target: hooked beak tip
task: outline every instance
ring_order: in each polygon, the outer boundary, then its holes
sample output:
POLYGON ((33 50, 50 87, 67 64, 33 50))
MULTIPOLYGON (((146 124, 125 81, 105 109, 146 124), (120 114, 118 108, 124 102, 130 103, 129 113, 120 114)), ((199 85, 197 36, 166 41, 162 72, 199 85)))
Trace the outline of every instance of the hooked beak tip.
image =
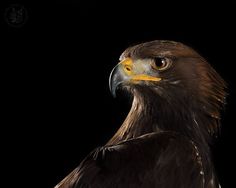
POLYGON ((116 88, 118 84, 117 83, 117 64, 112 70, 109 77, 109 88, 111 93, 114 98, 116 98, 116 88))

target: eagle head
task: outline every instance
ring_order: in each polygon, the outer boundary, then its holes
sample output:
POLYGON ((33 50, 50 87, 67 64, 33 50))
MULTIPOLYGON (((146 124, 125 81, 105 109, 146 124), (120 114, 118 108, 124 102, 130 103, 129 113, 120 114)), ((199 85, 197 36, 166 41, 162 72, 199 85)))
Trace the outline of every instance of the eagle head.
MULTIPOLYGON (((226 93, 225 91, 226 85, 224 81, 214 69, 207 62, 207 61, 191 48, 181 43, 172 41, 163 41, 157 40, 130 47, 123 52, 120 58, 120 62, 115 66, 110 75, 109 86, 112 93, 115 97, 117 89, 125 89, 129 91, 133 94, 135 100, 152 109, 159 119, 169 123, 159 122, 159 126, 169 126, 174 124, 178 128, 178 121, 183 124, 183 120, 189 119, 194 120, 197 124, 203 130, 203 134, 217 135, 219 127, 220 111, 224 105, 226 93)), ((193 129, 191 126, 186 129, 193 129)))

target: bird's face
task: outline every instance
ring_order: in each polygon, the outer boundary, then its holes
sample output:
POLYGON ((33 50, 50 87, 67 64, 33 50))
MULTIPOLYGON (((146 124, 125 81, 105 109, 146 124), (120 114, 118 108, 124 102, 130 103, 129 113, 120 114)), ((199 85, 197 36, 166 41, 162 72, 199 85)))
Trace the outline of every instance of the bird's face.
POLYGON ((166 57, 144 58, 135 58, 127 57, 123 59, 122 59, 120 63, 115 66, 111 73, 110 78, 110 89, 113 95, 115 96, 117 88, 120 86, 130 86, 128 87, 137 86, 141 86, 146 87, 144 86, 153 87, 158 87, 162 81, 166 79, 164 76, 163 72, 168 70, 169 68, 170 70, 173 65, 171 64, 173 63, 172 59, 166 57))
POLYGON ((196 80, 202 77, 196 67, 201 67, 200 64, 207 63, 200 61, 201 57, 193 50, 180 43, 168 41, 154 41, 135 46, 127 49, 122 55, 120 59, 121 61, 113 69, 110 76, 110 89, 113 95, 115 96, 117 88, 129 88, 133 91, 141 88, 142 92, 150 91, 165 98, 175 99, 177 94, 181 99, 185 99, 183 95, 187 96, 191 96, 191 92, 200 86, 196 80))

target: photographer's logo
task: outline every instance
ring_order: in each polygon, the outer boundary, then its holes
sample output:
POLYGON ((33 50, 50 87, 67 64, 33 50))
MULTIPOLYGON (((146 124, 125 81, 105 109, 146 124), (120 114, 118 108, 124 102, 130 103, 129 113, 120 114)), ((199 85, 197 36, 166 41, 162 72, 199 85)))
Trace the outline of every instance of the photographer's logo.
POLYGON ((5 9, 5 15, 4 13, 5 20, 7 23, 9 25, 13 27, 19 27, 23 26, 26 22, 28 18, 28 14, 27 11, 24 6, 23 6, 19 4, 15 4, 11 5, 5 9))

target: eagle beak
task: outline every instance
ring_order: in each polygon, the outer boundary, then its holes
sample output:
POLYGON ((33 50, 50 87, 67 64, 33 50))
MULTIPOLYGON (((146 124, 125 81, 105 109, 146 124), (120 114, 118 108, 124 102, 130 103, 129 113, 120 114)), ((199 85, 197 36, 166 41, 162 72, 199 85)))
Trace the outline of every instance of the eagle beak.
POLYGON ((117 64, 113 69, 111 72, 109 79, 109 87, 111 94, 112 92, 113 97, 116 97, 116 90, 119 84, 120 85, 124 80, 124 75, 121 71, 120 66, 120 64, 117 64))
POLYGON ((143 73, 146 72, 147 72, 144 67, 146 66, 142 66, 142 62, 136 63, 134 64, 131 58, 126 58, 126 59, 122 61, 114 67, 112 71, 111 72, 109 79, 109 87, 111 92, 114 97, 116 97, 116 91, 119 85, 126 82, 135 83, 136 83, 139 81, 160 81, 161 79, 162 78, 154 77, 143 73))

